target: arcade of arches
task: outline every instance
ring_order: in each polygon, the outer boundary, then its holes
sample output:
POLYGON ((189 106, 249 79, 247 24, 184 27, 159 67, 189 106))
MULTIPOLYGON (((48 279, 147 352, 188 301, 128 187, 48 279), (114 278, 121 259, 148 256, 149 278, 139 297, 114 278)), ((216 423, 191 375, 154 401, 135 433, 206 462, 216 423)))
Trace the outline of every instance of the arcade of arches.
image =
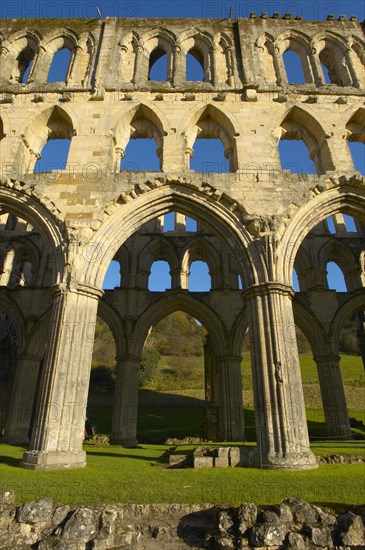
POLYGON ((45 21, 7 20, 0 23, 1 80, 0 307, 3 404, 0 417, 3 442, 30 444, 20 465, 32 469, 79 468, 87 464, 82 442, 97 314, 109 325, 116 343, 117 376, 113 410, 112 443, 135 447, 138 400, 138 375, 143 346, 151 326, 178 309, 198 319, 206 327, 205 363, 208 433, 217 440, 245 441, 241 371, 243 339, 249 328, 257 440, 250 462, 267 468, 306 469, 317 467, 310 450, 295 329, 298 324, 309 342, 317 365, 328 438, 350 439, 351 433, 339 362, 339 335, 344 322, 353 315, 363 338, 365 299, 365 179, 355 168, 348 142, 365 143, 364 74, 364 37, 361 25, 354 20, 314 22, 251 16, 248 20, 158 20, 120 20, 113 18, 96 21, 45 21), (196 139, 220 139, 230 172, 202 174, 189 168, 196 139), (159 171, 119 170, 129 139, 153 138, 160 163, 159 171), (293 174, 281 169, 278 145, 280 139, 303 140, 316 168, 316 174, 293 174), (33 171, 46 143, 54 139, 70 140, 66 167, 50 172, 33 171), (168 262, 172 287, 164 293, 148 291, 148 279, 155 260, 168 262), (187 277, 194 261, 206 262, 212 286, 209 292, 190 292, 187 277), (66 47, 71 53, 68 67, 60 82, 46 82, 53 55, 66 47), (301 85, 288 82, 282 56, 288 49, 300 56, 304 77, 301 85), (328 289, 326 265, 334 261, 344 273, 347 293, 328 289), (186 58, 190 51, 201 65, 205 77, 200 81, 186 81, 186 58), (120 264, 120 286, 103 291, 104 277, 112 260, 120 264), (166 53, 168 58, 166 80, 154 81, 149 78, 151 65, 166 53), (161 222, 167 212, 174 212, 174 226, 167 231, 161 222), (291 282, 295 268, 301 290, 295 293, 291 282), (186 227, 187 216, 198 222, 193 231, 186 227), (344 214, 353 217, 355 226, 347 229, 344 214))

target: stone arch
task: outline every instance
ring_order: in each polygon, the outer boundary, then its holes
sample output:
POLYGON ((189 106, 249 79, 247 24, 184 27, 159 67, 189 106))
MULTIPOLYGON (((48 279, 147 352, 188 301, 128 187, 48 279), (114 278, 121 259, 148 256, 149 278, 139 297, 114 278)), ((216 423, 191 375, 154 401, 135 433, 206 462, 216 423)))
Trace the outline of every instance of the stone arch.
POLYGON ((244 338, 248 329, 248 311, 246 305, 247 304, 243 304, 243 308, 241 312, 236 319, 233 324, 230 333, 230 339, 232 351, 232 354, 237 357, 242 356, 244 338))
POLYGON ((71 139, 76 133, 79 126, 79 122, 77 117, 73 110, 68 107, 61 107, 57 105, 44 109, 34 117, 25 125, 25 129, 21 136, 24 144, 26 148, 24 152, 24 157, 25 163, 28 169, 32 169, 35 162, 41 155, 42 148, 49 139, 71 139))
POLYGON ((242 279, 248 287, 266 273, 263 261, 253 245, 252 238, 241 222, 231 211, 208 195, 196 190, 192 197, 190 190, 183 185, 171 184, 163 185, 144 194, 118 208, 113 215, 108 218, 94 236, 79 263, 79 274, 85 283, 101 287, 107 269, 116 252, 127 238, 137 230, 143 224, 170 211, 178 211, 186 215, 191 216, 220 236, 235 251, 241 274, 242 279), (253 249, 249 258, 246 248, 253 249), (88 261, 89 257, 97 258, 95 262, 88 261))
POLYGON ((298 250, 296 257, 295 256, 294 269, 296 270, 301 291, 306 290, 308 285, 307 277, 301 274, 306 273, 313 268, 313 260, 310 256, 307 250, 306 250, 301 246, 298 250))
POLYGON ((138 33, 134 31, 126 33, 123 33, 118 43, 118 55, 117 70, 118 78, 125 82, 132 82, 135 76, 137 51, 140 43, 140 38, 138 33))
POLYGON ((275 39, 270 33, 266 32, 256 39, 255 45, 258 53, 259 62, 261 69, 261 73, 263 80, 264 84, 272 83, 276 83, 278 79, 278 67, 276 67, 275 58, 275 39))
POLYGON ((221 108, 210 103, 202 107, 200 106, 194 109, 192 113, 181 122, 180 127, 180 133, 185 134, 186 138, 186 155, 189 160, 193 153, 193 144, 198 137, 205 137, 218 139, 222 142, 224 149, 224 153, 229 162, 230 170, 235 171, 238 167, 236 137, 240 135, 240 127, 234 116, 221 108))
POLYGON ((311 83, 314 81, 310 59, 311 52, 310 43, 310 39, 308 35, 300 31, 292 30, 287 30, 277 36, 274 43, 274 47, 282 57, 286 51, 291 51, 298 55, 300 59, 303 72, 304 79, 306 83, 311 83))
POLYGON ((279 129, 279 139, 298 140, 302 140, 308 148, 310 156, 316 167, 318 174, 322 174, 329 170, 334 170, 335 168, 327 141, 327 135, 322 124, 318 120, 318 116, 311 115, 310 110, 295 106, 290 108, 282 118, 279 129))
POLYGON ((182 70, 183 74, 186 74, 186 57, 190 52, 200 64, 204 73, 204 82, 208 82, 212 83, 213 77, 212 69, 214 61, 212 55, 213 41, 213 37, 210 33, 193 28, 180 35, 177 41, 177 46, 181 47, 182 53, 182 70))
POLYGON ((152 305, 147 309, 143 313, 136 322, 132 333, 129 338, 130 352, 137 357, 141 356, 143 347, 150 328, 164 318, 176 311, 182 311, 189 314, 201 322, 208 332, 212 337, 212 343, 216 357, 222 357, 226 354, 225 327, 222 321, 211 308, 199 300, 187 294, 175 293, 177 294, 170 294, 152 305))
POLYGON ((127 353, 128 345, 128 339, 126 335, 125 328, 122 320, 119 315, 114 308, 110 306, 102 299, 98 302, 98 308, 97 315, 107 324, 111 331, 113 335, 116 348, 116 357, 120 356, 127 353))
POLYGON ((346 53, 348 49, 348 44, 344 38, 340 35, 330 31, 318 33, 312 40, 312 46, 317 55, 320 62, 327 68, 331 82, 339 86, 351 86, 353 83, 346 56, 346 53))
POLYGON ((335 262, 341 270, 345 279, 347 291, 350 291, 361 286, 361 275, 359 263, 351 249, 336 238, 331 238, 322 246, 318 253, 319 267, 324 273, 326 270, 326 266, 328 262, 335 262))
POLYGON ((144 55, 142 70, 142 74, 136 75, 145 80, 149 80, 150 71, 153 65, 162 55, 167 54, 168 59, 167 64, 167 70, 166 81, 172 81, 173 61, 173 51, 176 44, 176 35, 164 27, 160 29, 152 29, 141 36, 139 45, 142 47, 144 55))
POLYGON ((235 86, 236 74, 237 69, 235 56, 233 54, 233 43, 230 37, 225 32, 221 32, 216 39, 216 44, 217 42, 215 60, 217 68, 216 69, 216 78, 219 83, 224 83, 230 86, 235 86))
POLYGON ((365 88, 365 41, 356 36, 352 36, 350 41, 351 47, 351 58, 355 74, 356 81, 355 85, 360 88, 365 88))
POLYGON ((329 332, 332 351, 334 354, 339 355, 339 351, 340 333, 345 322, 348 319, 357 311, 365 311, 365 296, 363 290, 359 290, 355 295, 351 295, 345 302, 341 304, 336 313, 332 322, 329 332))
POLYGON ((361 107, 356 110, 356 111, 350 118, 346 124, 347 138, 348 141, 354 141, 358 142, 365 143, 365 108, 361 107))
POLYGON ((54 285, 60 283, 63 279, 66 261, 65 241, 62 228, 51 212, 48 211, 41 203, 37 202, 34 198, 19 191, 13 188, 1 187, 0 192, 0 199, 2 204, 2 208, 20 218, 25 219, 39 232, 43 240, 45 247, 49 252, 51 259, 52 275, 51 277, 54 285))
POLYGON ((297 252, 299 247, 310 230, 314 228, 319 222, 338 212, 343 212, 361 220, 365 220, 365 191, 356 185, 357 180, 348 180, 337 187, 325 191, 311 199, 296 212, 285 231, 283 236, 278 246, 277 253, 279 260, 277 266, 277 273, 278 279, 290 284, 292 270, 297 252))
POLYGON ((70 58, 66 73, 63 82, 66 83, 71 80, 72 72, 78 49, 82 48, 79 38, 75 32, 67 28, 59 28, 52 30, 44 36, 41 43, 42 49, 42 54, 39 58, 39 69, 37 66, 36 79, 42 82, 46 82, 51 64, 54 56, 60 49, 67 49, 70 53, 70 58))
POLYGON ((32 29, 26 28, 11 34, 7 39, 8 52, 3 64, 2 71, 4 79, 18 82, 22 82, 22 77, 28 65, 32 61, 33 65, 29 75, 30 78, 34 69, 35 63, 40 50, 41 40, 40 34, 32 29))
POLYGON ((138 257, 137 264, 137 268, 140 272, 139 283, 143 289, 148 287, 148 281, 151 267, 154 261, 162 260, 166 261, 169 265, 171 275, 179 269, 179 260, 174 245, 167 239, 163 236, 159 236, 148 243, 141 251, 138 257))
POLYGON ((63 45, 60 47, 65 47, 69 49, 75 49, 78 45, 78 38, 77 34, 73 31, 69 29, 65 28, 60 28, 52 30, 44 36, 42 42, 42 46, 47 49, 53 53, 58 50, 61 43, 63 45))
POLYGON ((293 305, 294 322, 303 333, 310 345, 313 357, 319 357, 323 355, 327 355, 331 353, 328 336, 322 325, 314 315, 298 302, 294 300, 293 305))
POLYGON ((157 154, 162 160, 163 152, 163 138, 168 134, 169 124, 165 115, 154 105, 150 105, 146 102, 142 102, 132 107, 128 112, 121 110, 119 118, 117 114, 118 121, 114 130, 114 141, 117 159, 123 157, 125 153, 125 149, 130 139, 134 137, 149 137, 154 139, 157 145, 157 154))
POLYGON ((182 286, 182 288, 188 289, 188 276, 191 263, 199 260, 207 263, 211 280, 212 289, 221 288, 223 283, 222 278, 222 269, 220 257, 215 246, 203 237, 198 236, 185 246, 181 254, 181 267, 184 280, 182 286))

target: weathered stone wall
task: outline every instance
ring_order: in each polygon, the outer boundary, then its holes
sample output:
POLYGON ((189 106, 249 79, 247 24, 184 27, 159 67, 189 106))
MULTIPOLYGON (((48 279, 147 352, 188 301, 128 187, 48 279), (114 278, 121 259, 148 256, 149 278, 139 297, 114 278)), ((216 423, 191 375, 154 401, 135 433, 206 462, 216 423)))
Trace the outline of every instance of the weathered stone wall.
MULTIPOLYGON (((1 82, 1 242, 2 263, 0 303, 20 342, 11 395, 4 418, 7 441, 23 443, 32 427, 30 450, 24 457, 23 466, 33 468, 84 467, 82 439, 96 312, 109 323, 116 338, 118 371, 113 418, 112 441, 135 446, 138 403, 138 372, 143 339, 152 323, 180 308, 201 318, 209 333, 205 350, 208 407, 215 439, 242 442, 244 434, 240 365, 243 336, 250 327, 257 433, 266 467, 311 468, 317 466, 309 447, 294 321, 307 333, 317 362, 329 437, 350 438, 351 434, 338 359, 338 335, 345 318, 364 308, 364 255, 365 179, 355 171, 347 141, 364 141, 364 28, 353 18, 317 22, 253 15, 249 19, 145 20, 5 20, 0 22, 1 82), (162 235, 166 247, 152 250, 150 256, 160 259, 174 248, 173 290, 164 296, 149 293, 145 286, 150 265, 143 253, 147 238, 142 234, 147 225, 170 211, 195 218, 209 233, 183 237, 187 246, 203 239, 196 258, 206 252, 214 273, 213 290, 209 295, 194 295, 185 288, 189 261, 183 258, 177 237, 162 235), (203 173, 189 169, 195 138, 220 138, 230 168, 228 173, 203 173), (151 137, 156 141, 160 172, 121 171, 119 166, 130 138, 151 137), (303 139, 316 168, 316 174, 293 174, 281 169, 278 150, 279 139, 303 139), (32 173, 48 139, 71 139, 66 169, 32 173), (325 288, 324 262, 340 255, 350 293, 345 298, 325 288), (113 257, 132 273, 125 288, 102 292, 104 275, 113 257), (65 47, 72 57, 62 82, 46 83, 53 55, 65 47), (282 55, 289 49, 300 56, 305 84, 288 83, 282 55), (202 61, 203 82, 186 81, 186 56, 189 51, 202 61), (149 67, 164 51, 168 56, 166 82, 150 81, 149 67), (323 220, 334 214, 342 245, 335 247, 323 220), (342 212, 358 218, 356 235, 344 235, 342 212), (303 293, 293 301, 292 268, 297 267, 303 293), (23 79, 28 62, 33 61, 26 83, 23 79), (326 66, 331 83, 326 83, 321 65, 326 66), (238 274, 243 282, 243 292, 238 290, 238 274)), ((149 237, 153 243, 159 233, 155 226, 149 237)))
POLYGON ((243 548, 253 548, 269 550, 304 550, 310 548, 337 549, 364 548, 364 543, 365 507, 356 507, 336 513, 326 511, 301 499, 287 499, 281 504, 270 506, 257 506, 251 503, 245 503, 235 508, 226 506, 165 504, 154 504, 142 505, 128 504, 81 506, 59 505, 48 498, 17 506, 10 504, 0 504, 0 545, 3 550, 34 548, 44 549, 53 548, 76 550, 93 549, 106 550, 116 548, 127 548, 131 550, 182 550, 186 548, 221 550, 233 550, 243 548))

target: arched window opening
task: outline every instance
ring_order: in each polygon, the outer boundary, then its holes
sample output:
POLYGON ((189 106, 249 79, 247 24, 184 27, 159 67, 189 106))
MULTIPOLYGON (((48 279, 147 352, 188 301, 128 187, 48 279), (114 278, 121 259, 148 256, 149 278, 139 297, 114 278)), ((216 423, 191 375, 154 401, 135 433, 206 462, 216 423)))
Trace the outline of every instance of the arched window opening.
POLYGON ((182 214, 177 212, 169 212, 163 216, 163 233, 170 232, 184 233, 189 232, 197 232, 197 221, 182 214))
POLYGON ((55 82, 66 82, 68 74, 71 57, 71 51, 67 48, 62 48, 54 54, 48 74, 47 81, 48 83, 55 82))
POLYGON ((148 290, 154 292, 162 292, 166 290, 171 289, 171 280, 170 267, 167 261, 159 260, 154 262, 151 266, 150 274, 148 284, 148 290))
POLYGON ((193 155, 190 162, 190 169, 200 172, 207 173, 223 173, 229 171, 229 163, 224 154, 224 146, 220 139, 206 138, 201 138, 196 140, 193 146, 193 155))
POLYGON ((109 266, 105 276, 102 289, 107 290, 112 289, 120 287, 122 282, 121 280, 120 265, 118 261, 112 260, 109 266))
POLYGON ((160 48, 155 48, 150 55, 149 64, 149 73, 148 80, 153 81, 163 82, 168 80, 168 55, 164 50, 160 48))
POLYGON ((336 228, 334 222, 333 217, 328 217, 326 220, 329 232, 332 234, 336 234, 336 228))
POLYGON ((241 290, 243 289, 243 285, 241 276, 242 275, 238 274, 238 289, 241 290))
POLYGON ((365 143, 358 142, 354 141, 349 141, 348 144, 351 154, 355 168, 358 171, 363 175, 365 175, 365 143))
POLYGON ((164 215, 163 227, 163 231, 166 232, 170 232, 174 231, 175 227, 175 212, 168 212, 170 213, 164 215))
POLYGON ((187 216, 186 217, 186 228, 187 232, 197 232, 197 221, 194 219, 187 216))
MULTIPOLYGON (((205 400, 200 397, 186 397, 186 390, 203 390, 205 373, 204 364, 204 345, 206 330, 194 317, 182 311, 175 311, 154 325, 145 342, 143 352, 139 380, 139 385, 142 391, 150 390, 170 393, 168 402, 164 397, 165 405, 156 401, 152 407, 156 407, 153 414, 151 408, 147 409, 141 407, 138 412, 138 421, 137 432, 152 442, 163 443, 167 437, 183 438, 189 436, 206 437, 204 430, 204 412, 205 400), (170 406, 174 406, 174 421, 171 422, 170 406)), ((214 381, 208 381, 214 385, 214 381)))
POLYGON ((17 219, 15 215, 9 213, 7 217, 6 223, 5 226, 5 230, 14 230, 16 226, 17 222, 17 219))
POLYGON ((319 59, 322 66, 324 75, 326 82, 341 86, 351 85, 350 76, 347 68, 345 64, 338 61, 343 59, 345 54, 342 48, 337 45, 333 44, 328 45, 328 44, 319 52, 319 59))
POLYGON ((296 292, 300 292, 300 288, 299 279, 297 273, 295 269, 293 269, 292 274, 292 283, 293 287, 296 292))
POLYGON ((5 136, 3 122, 1 118, 0 119, 0 140, 2 140, 5 136))
POLYGON ((343 213, 344 222, 345 220, 346 230, 349 232, 357 232, 357 229, 354 218, 351 216, 344 214, 343 213))
POLYGON ((303 140, 298 140, 294 139, 288 140, 284 138, 279 141, 279 153, 282 170, 290 170, 291 173, 296 174, 314 174, 317 172, 316 167, 312 159, 311 160, 309 149, 303 140))
POLYGON ((198 49, 193 48, 187 53, 186 60, 186 81, 192 81, 196 82, 200 81, 204 81, 204 59, 202 54, 198 49))
POLYGON ((34 168, 34 173, 43 172, 50 172, 56 170, 66 170, 68 156, 71 143, 71 139, 54 139, 50 138, 45 144, 41 153, 41 157, 37 161, 34 168))
POLYGON ((324 79, 326 84, 331 84, 331 80, 328 68, 322 63, 321 65, 324 79))
POLYGON ((304 73, 301 60, 298 54, 291 50, 287 50, 283 55, 283 59, 287 75, 287 79, 289 83, 296 84, 304 84, 305 80, 304 73))
POLYGON ((124 156, 120 162, 120 171, 160 171, 160 160, 157 154, 157 146, 156 141, 152 138, 144 138, 131 138, 127 145, 124 156))
POLYGON ((327 282, 329 290, 335 290, 338 292, 346 292, 347 290, 344 276, 342 271, 339 267, 335 262, 328 262, 326 267, 327 269, 327 282))
POLYGON ((26 83, 28 79, 34 61, 35 53, 32 49, 28 47, 21 51, 17 59, 19 74, 18 80, 22 83, 26 83))
POLYGON ((188 281, 188 287, 189 291, 194 292, 205 292, 211 290, 211 278, 209 272, 209 268, 206 262, 198 261, 193 261, 190 266, 190 271, 188 281))

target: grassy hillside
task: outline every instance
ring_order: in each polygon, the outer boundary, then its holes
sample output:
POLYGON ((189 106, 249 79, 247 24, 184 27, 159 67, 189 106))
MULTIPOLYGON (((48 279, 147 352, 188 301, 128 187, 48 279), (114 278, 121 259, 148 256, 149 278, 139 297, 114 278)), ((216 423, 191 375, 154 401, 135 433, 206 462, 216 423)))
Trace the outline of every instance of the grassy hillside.
MULTIPOLYGON (((144 407, 169 407, 202 408, 204 404, 204 365, 203 346, 206 330, 191 317, 181 312, 175 312, 155 326, 146 342, 140 380, 140 404, 144 407)), ((97 326, 91 381, 91 404, 111 405, 115 378, 115 348, 112 336, 106 324, 100 321, 97 326)), ((308 344, 298 329, 297 335, 304 393, 308 419, 323 421, 323 411, 316 365, 311 355, 308 344)), ((365 408, 365 389, 364 370, 360 356, 342 353, 340 364, 350 416, 355 416, 354 410, 361 419, 365 408)), ((242 364, 243 400, 246 408, 253 409, 253 390, 250 354, 246 336, 242 364)), ((343 348, 355 350, 353 325, 349 323, 341 335, 344 342, 343 348)), ((202 423, 197 417, 194 425, 202 423)), ((200 414, 195 410, 194 415, 200 414)))

